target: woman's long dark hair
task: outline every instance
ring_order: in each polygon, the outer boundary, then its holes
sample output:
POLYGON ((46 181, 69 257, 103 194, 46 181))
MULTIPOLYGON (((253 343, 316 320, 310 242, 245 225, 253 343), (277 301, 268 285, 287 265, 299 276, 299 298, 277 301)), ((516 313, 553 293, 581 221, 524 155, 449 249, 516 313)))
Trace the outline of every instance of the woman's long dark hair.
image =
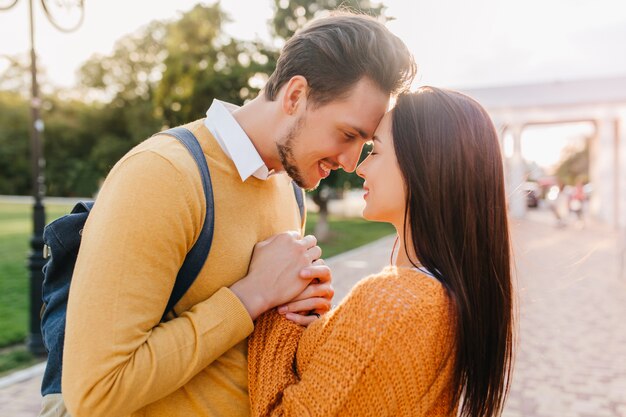
POLYGON ((513 331, 513 301, 511 271, 511 257, 501 152, 496 131, 486 111, 474 100, 459 93, 423 86, 417 92, 401 95, 393 111, 392 129, 395 153, 407 187, 405 226, 409 227, 417 260, 445 286, 453 302, 456 327, 456 356, 454 378, 455 397, 452 406, 459 405, 461 416, 475 417, 500 415, 508 392, 512 365, 513 331))

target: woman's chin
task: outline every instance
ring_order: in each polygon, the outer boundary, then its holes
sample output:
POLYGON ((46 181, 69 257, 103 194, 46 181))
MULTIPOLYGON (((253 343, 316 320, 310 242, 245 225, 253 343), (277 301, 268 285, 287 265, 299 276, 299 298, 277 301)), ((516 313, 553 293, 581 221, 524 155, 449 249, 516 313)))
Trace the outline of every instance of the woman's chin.
POLYGON ((393 221, 394 217, 390 215, 390 213, 383 211, 379 210, 375 210, 370 204, 367 204, 363 210, 361 215, 363 219, 374 222, 379 222, 386 223, 395 224, 393 221))
POLYGON ((372 221, 380 221, 377 217, 375 211, 368 205, 366 205, 362 212, 362 216, 365 220, 372 221))

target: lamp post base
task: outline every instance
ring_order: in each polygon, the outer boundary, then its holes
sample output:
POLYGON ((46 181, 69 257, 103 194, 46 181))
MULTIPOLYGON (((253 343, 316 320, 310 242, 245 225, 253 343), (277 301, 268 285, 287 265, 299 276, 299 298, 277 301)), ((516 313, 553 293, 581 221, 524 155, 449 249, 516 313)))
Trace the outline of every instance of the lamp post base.
POLYGON ((35 232, 31 239, 30 244, 32 249, 28 259, 28 266, 30 274, 30 303, 29 326, 29 334, 27 340, 27 346, 29 350, 33 355, 40 356, 46 355, 46 350, 44 346, 41 331, 41 309, 43 304, 42 297, 42 288, 44 275, 42 269, 46 262, 43 256, 43 225, 45 222, 45 214, 43 204, 35 202, 33 215, 35 227, 35 232))

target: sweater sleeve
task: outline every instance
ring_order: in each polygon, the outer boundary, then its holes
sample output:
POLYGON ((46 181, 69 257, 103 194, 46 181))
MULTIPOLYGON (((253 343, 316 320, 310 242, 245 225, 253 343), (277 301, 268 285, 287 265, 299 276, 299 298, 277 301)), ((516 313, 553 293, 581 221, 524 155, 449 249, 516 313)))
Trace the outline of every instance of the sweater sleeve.
POLYGON ((376 276, 361 282, 337 309, 307 329, 302 329, 273 312, 261 317, 249 343, 249 376, 250 396, 253 416, 316 417, 343 415, 453 415, 443 411, 451 404, 446 385, 451 375, 451 345, 447 298, 442 286, 425 281, 418 292, 399 285, 397 281, 390 283, 376 276), (297 369, 293 364, 297 356, 297 369))
POLYGON ((167 323, 159 323, 183 260, 197 238, 204 214, 197 187, 174 166, 170 160, 156 152, 144 150, 127 157, 118 163, 107 179, 87 222, 73 278, 68 305, 63 364, 63 394, 69 411, 74 417, 127 415, 177 390, 226 351, 247 337, 254 328, 250 317, 238 298, 227 288, 221 288, 210 297, 167 323))
POLYGON ((323 331, 322 327, 331 322, 330 334, 321 345, 314 347, 311 343, 296 345, 302 331, 275 312, 267 313, 257 321, 256 329, 249 341, 249 376, 250 396, 253 416, 335 416, 354 392, 375 355, 381 355, 383 347, 380 342, 385 331, 385 319, 381 317, 363 320, 364 307, 362 291, 353 292, 350 297, 322 322, 315 324, 316 328, 310 328, 306 331, 323 331), (307 356, 306 367, 298 367, 299 376, 294 365, 295 354, 299 348, 298 357, 307 356))
MULTIPOLYGON (((255 325, 255 331, 249 340, 249 357, 248 365, 249 391, 251 402, 251 416, 267 416, 275 408, 280 406, 283 391, 291 385, 298 383, 299 379, 296 374, 295 367, 295 358, 299 341, 305 328, 281 317, 274 309, 257 318, 255 325)), ((281 415, 278 411, 276 415, 281 415)))

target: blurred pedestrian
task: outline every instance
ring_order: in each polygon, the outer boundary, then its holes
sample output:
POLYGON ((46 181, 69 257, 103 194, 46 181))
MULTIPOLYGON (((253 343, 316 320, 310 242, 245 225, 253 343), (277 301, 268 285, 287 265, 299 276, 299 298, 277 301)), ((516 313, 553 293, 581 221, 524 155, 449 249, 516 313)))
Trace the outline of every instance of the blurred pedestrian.
POLYGON ((583 228, 585 224, 584 219, 584 205, 586 198, 584 189, 584 185, 582 179, 578 179, 571 193, 570 198, 569 205, 570 211, 576 215, 576 227, 583 228))
POLYGON ((568 198, 565 184, 562 180, 558 180, 556 185, 552 186, 547 194, 547 198, 549 206, 556 219, 556 227, 565 227, 567 224, 567 218, 569 210, 569 198, 568 198))

